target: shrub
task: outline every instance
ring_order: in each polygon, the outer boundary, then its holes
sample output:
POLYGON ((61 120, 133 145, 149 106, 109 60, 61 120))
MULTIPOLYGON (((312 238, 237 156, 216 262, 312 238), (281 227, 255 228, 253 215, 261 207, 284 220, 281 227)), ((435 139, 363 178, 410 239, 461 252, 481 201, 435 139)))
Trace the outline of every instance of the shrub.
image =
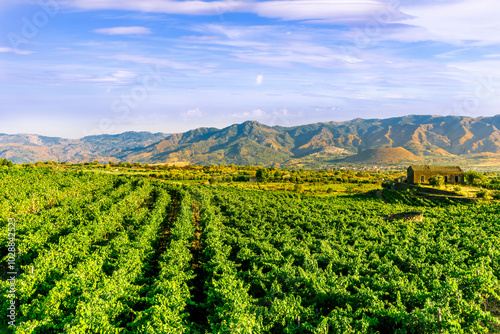
POLYGON ((482 185, 483 184, 483 180, 479 179, 474 179, 471 184, 474 186, 478 187, 482 185))
POLYGON ((481 173, 471 170, 470 170, 465 173, 465 180, 470 184, 475 184, 473 183, 480 184, 481 184, 483 179, 486 177, 481 173))
POLYGON ((384 189, 389 189, 391 186, 391 182, 384 182, 381 184, 384 189))
POLYGON ((302 184, 295 184, 294 188, 294 192, 301 192, 305 189, 304 188, 302 184))
POLYGON ((485 199, 489 198, 488 193, 488 191, 486 190, 481 190, 477 192, 476 195, 477 198, 485 198, 485 199))
POLYGON ((500 190, 498 190, 494 192, 492 196, 493 199, 500 200, 500 190))
POLYGON ((436 187, 440 187, 440 186, 444 185, 445 181, 444 177, 440 175, 436 175, 436 176, 430 178, 429 180, 429 184, 436 187))

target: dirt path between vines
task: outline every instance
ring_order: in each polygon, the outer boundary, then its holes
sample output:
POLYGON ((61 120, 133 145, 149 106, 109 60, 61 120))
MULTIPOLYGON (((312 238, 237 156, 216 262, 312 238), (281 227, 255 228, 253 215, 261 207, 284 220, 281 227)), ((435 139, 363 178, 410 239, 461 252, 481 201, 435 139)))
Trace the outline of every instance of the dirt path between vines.
POLYGON ((187 308, 189 315, 190 322, 195 324, 198 329, 202 330, 208 326, 208 314, 205 305, 207 298, 204 290, 204 286, 206 279, 206 274, 203 267, 203 246, 202 239, 203 227, 200 221, 200 210, 199 203, 194 199, 192 204, 193 216, 193 227, 194 225, 193 240, 190 246, 192 255, 191 268, 196 276, 190 281, 189 285, 193 287, 191 292, 192 296, 192 302, 187 308))

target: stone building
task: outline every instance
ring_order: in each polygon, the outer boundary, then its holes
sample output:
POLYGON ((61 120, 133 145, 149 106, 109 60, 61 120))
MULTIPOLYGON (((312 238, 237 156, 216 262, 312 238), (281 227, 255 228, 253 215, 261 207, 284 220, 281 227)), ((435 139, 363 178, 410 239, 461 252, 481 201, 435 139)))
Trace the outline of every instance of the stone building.
POLYGON ((407 178, 406 176, 403 176, 396 178, 392 181, 395 183, 401 183, 406 182, 407 178))
POLYGON ((407 182, 415 184, 422 183, 428 183, 430 178, 434 176, 439 175, 443 176, 445 180, 445 184, 460 184, 464 183, 464 171, 458 166, 438 166, 418 165, 414 165, 407 168, 407 182))

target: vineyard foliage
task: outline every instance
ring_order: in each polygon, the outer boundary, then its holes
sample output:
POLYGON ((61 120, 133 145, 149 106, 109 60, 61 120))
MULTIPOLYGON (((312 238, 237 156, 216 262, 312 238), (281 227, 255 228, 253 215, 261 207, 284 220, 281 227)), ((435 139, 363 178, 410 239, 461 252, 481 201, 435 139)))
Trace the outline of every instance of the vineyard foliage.
POLYGON ((410 194, 384 191, 381 198, 368 194, 340 196, 310 196, 294 193, 237 189, 215 185, 187 186, 130 175, 54 171, 43 169, 0 169, 0 203, 2 275, 7 272, 8 218, 15 218, 16 226, 16 327, 7 327, 10 283, 3 276, 0 303, 0 332, 8 333, 487 333, 498 320, 488 310, 488 300, 500 300, 500 205, 496 202, 468 203, 417 198, 410 194), (383 220, 383 216, 407 211, 423 211, 424 221, 383 220))

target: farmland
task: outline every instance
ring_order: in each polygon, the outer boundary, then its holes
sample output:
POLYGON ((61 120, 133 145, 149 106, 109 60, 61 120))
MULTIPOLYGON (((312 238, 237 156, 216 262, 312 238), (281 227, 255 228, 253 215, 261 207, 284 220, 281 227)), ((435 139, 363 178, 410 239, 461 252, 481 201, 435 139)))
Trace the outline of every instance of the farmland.
POLYGON ((8 272, 16 271, 15 292, 0 296, 1 332, 9 333, 383 333, 487 333, 495 327, 500 289, 500 203, 493 201, 463 202, 450 200, 416 199, 406 195, 387 193, 386 202, 372 193, 315 194, 253 187, 246 189, 219 184, 180 184, 144 175, 52 170, 48 168, 8 168, 0 171, 0 211, 2 255, 2 292, 12 291, 8 272), (423 212, 423 221, 383 220, 384 216, 409 211, 423 212), (15 327, 8 327, 11 304, 15 309, 15 327), (15 240, 9 240, 9 220, 15 223, 15 240))

